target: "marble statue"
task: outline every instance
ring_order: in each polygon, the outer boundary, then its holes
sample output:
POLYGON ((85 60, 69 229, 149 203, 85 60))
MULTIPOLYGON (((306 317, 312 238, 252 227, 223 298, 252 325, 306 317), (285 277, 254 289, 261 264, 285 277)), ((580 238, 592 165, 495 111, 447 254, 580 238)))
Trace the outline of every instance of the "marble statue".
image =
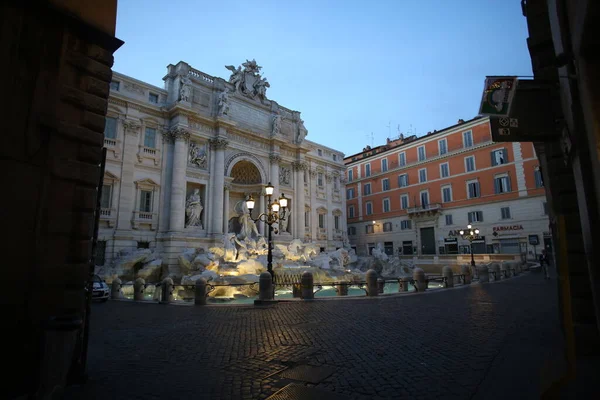
POLYGON ((183 101, 187 102, 191 101, 192 83, 190 79, 186 76, 182 76, 181 78, 180 89, 180 100, 183 101))
POLYGON ((226 90, 222 92, 221 92, 218 97, 218 115, 221 116, 228 115, 229 109, 229 92, 230 91, 226 90))
POLYGON ((273 116, 272 121, 272 136, 274 136, 280 134, 281 124, 281 115, 277 114, 273 116))
POLYGON ((191 195, 187 198, 185 207, 186 223, 187 228, 191 226, 193 227, 198 226, 202 227, 201 215, 203 208, 201 199, 199 193, 199 189, 195 188, 191 195))
POLYGON ((193 142, 189 146, 189 159, 190 163, 194 164, 201 168, 207 168, 207 155, 204 146, 200 146, 193 142))
POLYGON ((291 213, 289 209, 288 208, 284 209, 282 208, 279 213, 280 217, 279 221, 279 225, 280 233, 283 233, 288 231, 288 225, 291 213))
POLYGON ((253 86, 256 94, 259 98, 264 99, 266 98, 266 89, 270 87, 270 85, 266 78, 262 78, 256 80, 253 86))
POLYGON ((229 79, 230 84, 234 85, 235 91, 236 92, 253 99, 257 97, 262 101, 266 98, 266 89, 270 87, 270 85, 266 78, 261 77, 260 72, 262 67, 257 64, 255 60, 247 61, 237 68, 232 65, 227 65, 224 67, 232 72, 232 73, 229 79))
POLYGON ((243 240, 246 238, 252 238, 254 234, 257 238, 259 235, 255 222, 253 221, 245 201, 242 201, 242 212, 239 217, 239 221, 241 228, 241 230, 237 237, 241 240, 243 240))
POLYGON ((240 66, 236 69, 232 66, 227 66, 225 67, 229 69, 232 71, 232 75, 230 76, 229 83, 230 83, 235 86, 234 87, 236 92, 240 91, 240 85, 242 84, 243 80, 243 74, 240 66))
POLYGON ((296 141, 298 144, 302 143, 304 139, 307 135, 307 131, 304 125, 304 121, 301 119, 299 123, 298 130, 297 134, 296 141))

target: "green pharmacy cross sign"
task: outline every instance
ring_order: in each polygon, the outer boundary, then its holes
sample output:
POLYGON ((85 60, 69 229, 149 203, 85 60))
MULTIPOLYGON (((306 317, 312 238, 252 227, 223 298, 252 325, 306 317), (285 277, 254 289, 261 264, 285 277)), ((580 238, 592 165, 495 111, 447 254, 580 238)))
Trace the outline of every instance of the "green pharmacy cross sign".
POLYGON ((484 90, 479 112, 480 115, 495 116, 502 116, 507 117, 510 111, 511 105, 517 86, 517 78, 510 76, 503 77, 493 76, 488 76, 485 81, 484 90))

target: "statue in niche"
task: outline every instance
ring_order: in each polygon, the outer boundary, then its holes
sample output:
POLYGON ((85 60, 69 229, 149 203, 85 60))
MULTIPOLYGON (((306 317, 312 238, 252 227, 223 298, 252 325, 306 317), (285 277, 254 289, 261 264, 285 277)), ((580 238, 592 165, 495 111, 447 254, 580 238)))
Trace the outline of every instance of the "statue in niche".
POLYGON ((203 207, 200 195, 199 194, 199 189, 195 188, 192 193, 187 199, 185 207, 186 221, 186 227, 194 227, 199 226, 202 228, 201 214, 203 210, 203 207))
POLYGON ((252 219, 249 211, 246 205, 246 201, 241 201, 241 212, 239 218, 239 223, 241 227, 240 234, 239 232, 238 237, 241 241, 247 238, 252 238, 254 234, 256 237, 260 236, 255 223, 252 219))
POLYGON ((279 221, 279 225, 280 233, 288 232, 288 226, 289 220, 291 213, 291 211, 286 206, 286 209, 281 209, 279 213, 280 218, 279 221))
POLYGON ((277 114, 273 116, 272 121, 272 136, 276 136, 276 135, 280 134, 281 126, 281 115, 277 114))
POLYGON ((307 131, 304 125, 304 122, 301 118, 298 126, 298 130, 296 139, 296 143, 301 144, 304 139, 307 135, 307 131))
POLYGON ((229 109, 229 92, 230 91, 226 90, 222 92, 221 92, 218 97, 218 115, 221 116, 228 115, 229 109))
POLYGON ((189 159, 190 163, 194 164, 201 168, 206 169, 207 165, 207 156, 206 151, 204 146, 200 146, 196 143, 192 142, 189 149, 189 159))
POLYGON ((192 87, 192 83, 190 79, 186 76, 181 76, 180 85, 180 101, 190 102, 191 100, 192 87))
POLYGON ((282 167, 284 166, 280 167, 279 182, 281 184, 289 185, 290 183, 290 177, 291 173, 290 168, 284 167, 282 167))

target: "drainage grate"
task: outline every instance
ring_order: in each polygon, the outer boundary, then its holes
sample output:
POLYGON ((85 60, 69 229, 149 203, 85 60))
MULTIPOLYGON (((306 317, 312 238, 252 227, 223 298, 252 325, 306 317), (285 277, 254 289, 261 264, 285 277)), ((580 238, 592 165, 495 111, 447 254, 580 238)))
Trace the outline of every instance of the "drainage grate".
POLYGON ((336 368, 329 366, 321 366, 301 365, 297 366, 286 370, 280 374, 281 377, 316 384, 320 382, 335 372, 336 368))
POLYGON ((347 399, 347 396, 343 396, 338 394, 313 387, 308 387, 303 385, 291 383, 266 399, 269 400, 343 400, 347 399))

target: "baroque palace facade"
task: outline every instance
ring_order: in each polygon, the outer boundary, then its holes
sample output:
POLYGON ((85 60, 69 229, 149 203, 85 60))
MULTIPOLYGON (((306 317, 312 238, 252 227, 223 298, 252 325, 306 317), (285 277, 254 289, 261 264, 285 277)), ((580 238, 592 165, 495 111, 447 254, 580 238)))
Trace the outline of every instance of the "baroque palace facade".
MULTIPOLYGON (((276 198, 282 193, 289 199, 288 219, 278 227, 273 242, 285 244, 295 239, 318 244, 322 250, 334 250, 342 246, 346 233, 343 153, 305 139, 307 132, 299 112, 290 110, 267 98, 265 93, 270 84, 260 74, 260 68, 253 59, 238 67, 226 66, 232 72, 229 80, 207 75, 183 62, 168 66, 163 89, 114 72, 110 93, 104 141, 107 152, 102 195, 97 264, 102 265, 112 260, 123 250, 149 248, 161 252, 164 264, 175 264, 179 255, 186 248, 209 247, 222 243, 224 234, 234 230, 239 218, 244 213, 243 200, 250 194, 257 201, 253 216, 266 209, 267 201, 263 188, 271 181, 276 198)), ((263 223, 257 223, 258 231, 264 235, 268 229, 263 223)))
POLYGON ((361 152, 346 158, 348 234, 349 240, 359 255, 365 255, 379 245, 389 254, 418 255, 464 254, 469 252, 469 242, 458 233, 470 223, 480 230, 480 236, 473 241, 473 253, 527 254, 533 258, 543 247, 552 252, 552 245, 545 191, 537 157, 532 143, 493 143, 488 118, 476 118, 468 121, 459 120, 457 125, 419 137, 402 137, 372 149, 368 147, 361 152))

